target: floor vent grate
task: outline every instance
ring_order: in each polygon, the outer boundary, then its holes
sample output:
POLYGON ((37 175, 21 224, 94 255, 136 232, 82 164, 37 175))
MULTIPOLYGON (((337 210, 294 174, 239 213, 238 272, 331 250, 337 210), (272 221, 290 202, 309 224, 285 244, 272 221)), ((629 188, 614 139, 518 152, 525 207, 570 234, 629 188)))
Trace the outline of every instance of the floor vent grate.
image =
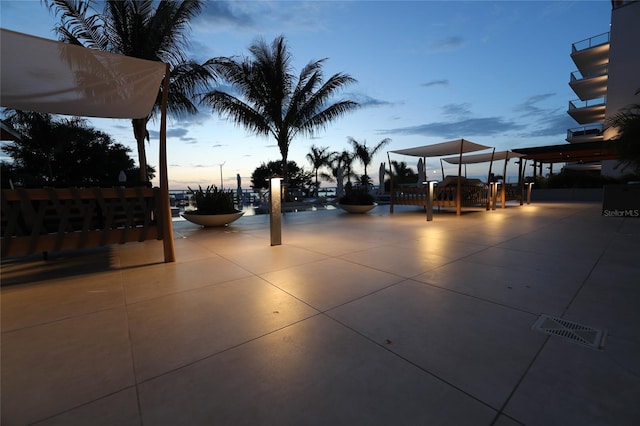
POLYGON ((536 321, 533 326, 533 330, 540 331, 546 334, 562 337, 574 343, 584 346, 599 350, 603 349, 606 335, 606 330, 602 330, 545 314, 542 314, 536 321))

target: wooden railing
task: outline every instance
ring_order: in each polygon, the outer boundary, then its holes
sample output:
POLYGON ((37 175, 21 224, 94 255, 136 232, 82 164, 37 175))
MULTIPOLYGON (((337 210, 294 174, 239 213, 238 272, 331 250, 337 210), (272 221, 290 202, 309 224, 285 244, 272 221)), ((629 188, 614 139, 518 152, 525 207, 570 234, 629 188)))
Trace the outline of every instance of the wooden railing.
POLYGON ((2 190, 1 203, 1 256, 25 255, 40 252, 49 252, 155 239, 162 239, 163 230, 162 223, 163 219, 159 188, 75 188, 53 189, 55 188, 2 190))
MULTIPOLYGON (((391 203, 395 205, 418 205, 422 206, 426 205, 427 199, 427 187, 422 187, 418 188, 414 187, 401 187, 393 190, 391 194, 391 203)), ((469 207, 472 206, 482 206, 487 204, 487 196, 488 190, 485 186, 467 185, 463 185, 461 189, 461 205, 469 207)), ((455 186, 434 187, 434 199, 433 204, 437 206, 456 207, 456 201, 457 187, 455 186)))

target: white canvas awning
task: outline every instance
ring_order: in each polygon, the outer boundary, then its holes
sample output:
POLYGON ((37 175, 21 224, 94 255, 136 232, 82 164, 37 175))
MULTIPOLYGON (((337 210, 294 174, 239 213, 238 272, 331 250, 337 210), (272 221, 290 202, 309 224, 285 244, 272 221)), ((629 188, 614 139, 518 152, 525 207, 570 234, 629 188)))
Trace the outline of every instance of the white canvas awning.
MULTIPOLYGON (((169 68, 167 64, 119 55, 45 39, 0 28, 0 103, 2 107, 28 111, 89 117, 120 118, 146 118, 151 113, 162 87, 162 100, 159 149, 160 153, 159 170, 160 187, 165 218, 171 218, 169 201, 166 150, 166 111, 167 107, 169 68)), ((166 262, 175 261, 172 224, 171 220, 163 220, 163 242, 166 262)))
POLYGON ((474 164, 502 160, 507 160, 513 158, 517 158, 525 156, 522 154, 515 153, 511 151, 498 151, 494 153, 484 153, 478 154, 466 155, 461 158, 458 156, 454 156, 441 159, 447 163, 454 164, 459 164, 461 160, 462 164, 474 164))
MULTIPOLYGON (((464 139, 459 139, 450 141, 418 147, 392 151, 387 153, 391 165, 391 162, 389 154, 392 153, 403 155, 422 157, 442 157, 442 156, 458 154, 460 161, 458 168, 456 200, 456 214, 461 216, 461 182, 462 178, 461 174, 462 156, 463 153, 479 151, 491 148, 491 147, 472 142, 464 139)), ((393 203, 391 203, 390 208, 393 212, 393 203)), ((393 179, 391 184, 393 192, 393 179)))
POLYGON ((472 142, 464 139, 455 140, 412 148, 390 151, 388 152, 397 154, 421 157, 436 157, 477 151, 488 149, 491 147, 472 142))
POLYGON ((124 118, 144 118, 149 115, 156 101, 165 71, 165 63, 123 56, 23 34, 0 28, 1 44, 0 69, 1 106, 9 108, 45 113, 53 113, 89 117, 124 118))

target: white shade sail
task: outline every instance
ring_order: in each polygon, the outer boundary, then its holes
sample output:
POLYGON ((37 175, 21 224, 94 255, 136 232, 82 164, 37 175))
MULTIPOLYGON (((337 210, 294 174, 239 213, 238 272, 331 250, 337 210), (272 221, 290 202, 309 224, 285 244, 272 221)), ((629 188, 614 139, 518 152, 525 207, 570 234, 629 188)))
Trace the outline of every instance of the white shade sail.
POLYGON ((464 139, 456 140, 418 147, 391 151, 388 152, 404 155, 423 157, 436 157, 477 151, 491 148, 490 147, 472 142, 464 139))
POLYGON ((0 28, 0 103, 4 107, 28 111, 90 117, 121 118, 143 118, 149 115, 156 101, 166 69, 164 63, 123 56, 23 34, 0 28))
POLYGON ((516 153, 509 151, 498 151, 494 153, 485 153, 469 155, 462 156, 462 158, 456 156, 444 158, 442 160, 448 163, 453 164, 459 164, 460 162, 463 164, 474 164, 487 162, 494 161, 523 157, 525 155, 516 153))
POLYGON ((165 220, 162 220, 165 262, 175 262, 175 255, 168 187, 166 145, 166 118, 169 68, 168 64, 119 55, 45 39, 0 28, 0 106, 27 111, 88 117, 119 118, 131 119, 148 117, 152 110, 162 88, 159 148, 159 173, 161 200, 165 220))

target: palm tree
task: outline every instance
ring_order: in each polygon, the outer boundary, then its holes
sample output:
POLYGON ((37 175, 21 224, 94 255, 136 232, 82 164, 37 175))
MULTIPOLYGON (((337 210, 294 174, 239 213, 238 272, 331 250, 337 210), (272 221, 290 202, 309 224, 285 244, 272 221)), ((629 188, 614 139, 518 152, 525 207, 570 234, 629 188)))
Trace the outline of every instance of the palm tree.
MULTIPOLYGON (((200 13, 202 5, 200 0, 165 1, 143 0, 109 0, 102 2, 90 0, 43 0, 54 14, 60 17, 60 23, 54 28, 63 41, 95 49, 148 60, 159 61, 169 64, 170 70, 170 77, 168 99, 168 113, 176 117, 197 113, 197 107, 192 101, 196 92, 204 91, 213 76, 208 68, 186 59, 183 51, 188 45, 188 31, 191 20, 200 13), (94 6, 104 3, 104 9, 100 13, 94 6)), ((147 123, 160 112, 161 96, 160 90, 154 109, 149 116, 132 120, 133 133, 137 143, 139 163, 142 183, 148 181, 147 165, 144 140, 149 138, 147 123)))
POLYGON ((258 135, 272 135, 276 140, 282 157, 285 186, 287 181, 287 163, 289 148, 293 139, 300 133, 313 136, 319 128, 325 128, 331 121, 356 108, 358 104, 350 99, 329 103, 339 89, 356 81, 350 75, 341 73, 335 74, 323 83, 322 65, 326 59, 309 62, 296 79, 284 36, 278 36, 269 47, 264 40, 255 41, 249 48, 251 58, 213 58, 207 62, 220 76, 231 84, 239 95, 239 98, 218 88, 203 95, 202 102, 211 106, 213 110, 232 119, 235 123, 258 135))
POLYGON ((317 198, 319 185, 318 181, 319 169, 325 165, 329 165, 329 161, 331 157, 332 153, 328 151, 330 147, 317 147, 312 144, 310 152, 306 154, 306 157, 313 166, 313 171, 315 175, 315 195, 317 198))
POLYGON ((384 146, 392 141, 390 140, 392 139, 386 138, 381 141, 373 148, 367 147, 365 140, 361 143, 351 137, 348 138, 349 143, 353 146, 354 152, 355 157, 359 159, 364 166, 364 175, 368 176, 367 171, 367 167, 371 162, 376 153, 384 146))
POLYGON ((618 131, 616 139, 619 158, 622 166, 622 171, 629 167, 636 173, 640 173, 640 104, 633 104, 624 108, 608 120, 607 125, 610 127, 616 127, 618 131))
POLYGON ((391 169, 386 170, 390 177, 394 179, 394 182, 401 183, 415 183, 418 177, 411 167, 409 167, 405 161, 399 161, 391 160, 391 169))

